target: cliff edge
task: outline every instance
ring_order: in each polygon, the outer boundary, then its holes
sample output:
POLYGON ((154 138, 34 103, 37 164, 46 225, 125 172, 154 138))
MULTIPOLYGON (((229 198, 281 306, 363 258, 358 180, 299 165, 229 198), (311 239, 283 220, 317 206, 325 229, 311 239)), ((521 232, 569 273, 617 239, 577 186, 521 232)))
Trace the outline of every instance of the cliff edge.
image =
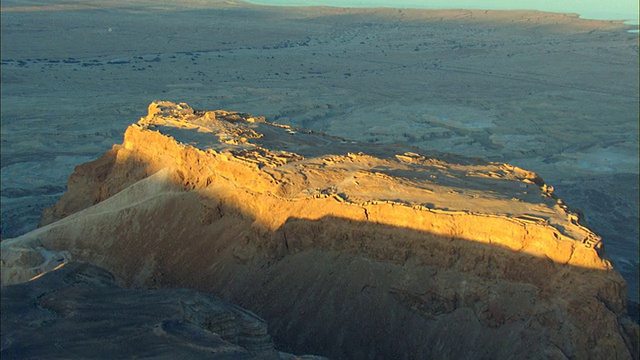
POLYGON ((249 309, 266 320, 278 349, 299 353, 313 353, 336 358, 638 358, 638 326, 626 317, 626 283, 605 258, 600 238, 580 223, 580 216, 569 209, 535 173, 509 165, 389 145, 363 143, 266 122, 264 118, 228 111, 197 111, 183 103, 153 102, 146 117, 127 129, 123 144, 117 145, 97 160, 78 166, 69 180, 68 189, 56 205, 45 212, 39 229, 20 237, 2 242, 2 285, 23 282, 77 258, 111 270, 122 283, 135 287, 186 287, 210 293, 249 309))

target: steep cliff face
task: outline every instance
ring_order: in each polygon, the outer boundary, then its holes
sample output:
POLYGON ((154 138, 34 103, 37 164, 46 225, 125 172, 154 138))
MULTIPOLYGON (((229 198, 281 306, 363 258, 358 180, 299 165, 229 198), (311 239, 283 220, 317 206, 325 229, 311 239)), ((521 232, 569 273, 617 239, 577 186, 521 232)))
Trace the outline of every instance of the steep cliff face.
POLYGON ((67 193, 43 215, 42 227, 21 237, 3 242, 3 284, 22 281, 56 266, 73 257, 111 269, 127 285, 150 287, 188 287, 215 294, 250 309, 266 319, 279 349, 343 358, 509 358, 530 357, 561 358, 637 358, 638 327, 625 317, 626 283, 604 258, 598 236, 589 231, 536 174, 509 165, 384 145, 365 144, 269 123, 246 114, 221 111, 197 112, 185 104, 151 103, 148 116, 126 129, 125 140, 97 160, 78 166, 69 181, 67 193), (59 254, 26 261, 22 251, 40 246, 59 254))

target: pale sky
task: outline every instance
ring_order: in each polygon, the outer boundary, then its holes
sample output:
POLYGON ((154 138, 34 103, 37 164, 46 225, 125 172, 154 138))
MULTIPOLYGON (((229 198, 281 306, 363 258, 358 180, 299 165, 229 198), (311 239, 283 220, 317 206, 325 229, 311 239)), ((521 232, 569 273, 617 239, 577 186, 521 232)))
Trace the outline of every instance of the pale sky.
POLYGON ((637 24, 639 7, 638 0, 505 0, 385 0, 248 0, 249 2, 270 5, 322 5, 352 7, 376 7, 380 6, 389 7, 422 8, 456 8, 497 10, 518 9, 527 9, 566 13, 579 13, 583 18, 604 19, 635 20, 637 24))

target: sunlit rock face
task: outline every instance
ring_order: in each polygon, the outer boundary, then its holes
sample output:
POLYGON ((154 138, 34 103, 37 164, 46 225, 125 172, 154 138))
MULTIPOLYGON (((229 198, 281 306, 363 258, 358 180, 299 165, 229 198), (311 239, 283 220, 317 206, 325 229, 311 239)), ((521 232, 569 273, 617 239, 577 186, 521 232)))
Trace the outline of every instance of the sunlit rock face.
POLYGON ((278 350, 319 354, 335 358, 604 358, 632 358, 638 354, 638 327, 626 317, 626 284, 606 259, 599 237, 583 226, 577 213, 568 208, 535 173, 505 164, 391 145, 372 145, 266 122, 264 118, 228 111, 197 111, 183 103, 153 102, 146 117, 127 129, 123 143, 114 147, 97 160, 78 166, 69 180, 67 192, 55 206, 46 211, 39 229, 3 243, 3 284, 22 282, 76 258, 110 269, 122 283, 137 287, 187 287, 214 294, 255 312, 267 321, 278 350), (37 248, 41 257, 30 258, 19 252, 37 248))

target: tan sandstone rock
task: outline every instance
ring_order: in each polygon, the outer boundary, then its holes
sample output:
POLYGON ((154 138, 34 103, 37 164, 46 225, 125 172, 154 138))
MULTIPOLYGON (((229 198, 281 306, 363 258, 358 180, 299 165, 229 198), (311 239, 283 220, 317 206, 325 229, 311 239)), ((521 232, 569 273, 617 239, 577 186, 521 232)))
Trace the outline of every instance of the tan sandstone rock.
POLYGON ((213 112, 196 111, 184 104, 157 102, 149 106, 149 115, 127 129, 124 141, 95 161, 78 166, 69 180, 67 193, 43 216, 42 227, 26 235, 2 242, 3 284, 17 281, 20 265, 8 256, 18 247, 38 246, 110 269, 125 284, 138 287, 187 287, 214 294, 252 310, 267 320, 278 348, 339 358, 638 358, 638 326, 626 318, 626 283, 605 258, 599 237, 582 225, 578 216, 557 199, 536 174, 510 165, 390 145, 372 145, 257 121, 251 115, 217 110, 213 112))

